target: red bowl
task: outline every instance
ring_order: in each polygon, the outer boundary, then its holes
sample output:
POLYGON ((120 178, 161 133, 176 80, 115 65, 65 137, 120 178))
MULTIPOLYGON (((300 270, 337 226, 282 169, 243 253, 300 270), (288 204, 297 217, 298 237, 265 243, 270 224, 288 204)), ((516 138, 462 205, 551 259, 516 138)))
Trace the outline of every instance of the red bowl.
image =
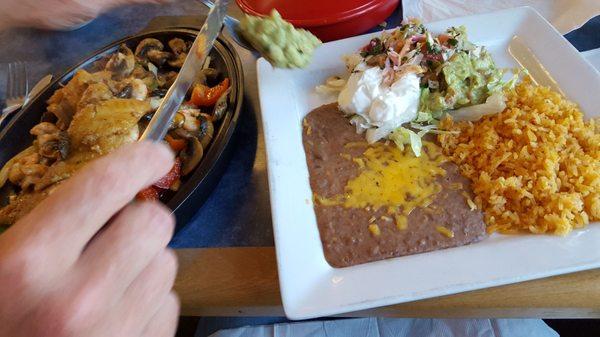
POLYGON ((284 19, 292 23, 295 27, 304 28, 310 31, 324 42, 340 39, 361 34, 383 22, 389 17, 398 6, 400 0, 300 0, 236 0, 239 7, 247 14, 261 16, 268 15, 273 8, 277 9, 284 19))

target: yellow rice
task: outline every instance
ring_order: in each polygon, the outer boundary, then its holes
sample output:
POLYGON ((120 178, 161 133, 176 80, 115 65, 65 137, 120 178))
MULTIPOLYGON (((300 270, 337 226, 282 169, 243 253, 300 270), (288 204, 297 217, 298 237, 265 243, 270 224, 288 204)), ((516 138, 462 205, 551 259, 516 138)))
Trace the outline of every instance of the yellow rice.
POLYGON ((577 106, 549 88, 534 85, 527 78, 508 94, 507 107, 502 113, 484 118, 476 122, 457 122, 447 119, 442 122, 442 128, 459 132, 440 135, 439 140, 446 155, 459 166, 462 174, 472 180, 476 205, 484 210, 489 232, 515 233, 520 232, 567 234, 574 228, 579 228, 600 219, 600 122, 592 120, 584 123, 582 113, 577 106))

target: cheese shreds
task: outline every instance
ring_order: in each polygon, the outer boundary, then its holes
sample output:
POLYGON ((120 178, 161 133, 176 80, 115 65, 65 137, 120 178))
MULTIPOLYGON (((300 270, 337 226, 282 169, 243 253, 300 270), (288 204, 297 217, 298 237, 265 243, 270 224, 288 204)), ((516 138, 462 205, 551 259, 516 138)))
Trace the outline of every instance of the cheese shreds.
POLYGON ((451 230, 443 226, 437 226, 436 229, 438 232, 445 236, 449 238, 453 238, 454 236, 454 232, 451 230))

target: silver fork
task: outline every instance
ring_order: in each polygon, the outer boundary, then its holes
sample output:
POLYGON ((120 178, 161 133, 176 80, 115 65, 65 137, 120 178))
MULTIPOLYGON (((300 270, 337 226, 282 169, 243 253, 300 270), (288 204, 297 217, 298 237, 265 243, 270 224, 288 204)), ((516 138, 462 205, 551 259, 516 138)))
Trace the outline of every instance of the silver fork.
MULTIPOLYGON (((224 25, 228 31, 232 39, 240 46, 254 53, 258 54, 255 48, 240 35, 239 31, 240 21, 228 15, 227 14, 224 20, 224 25)), ((198 0, 211 10, 214 6, 214 3, 210 0, 198 0)))
POLYGON ((16 111, 24 102, 29 90, 27 67, 27 63, 18 61, 20 62, 13 62, 8 64, 7 88, 6 97, 6 107, 0 117, 0 126, 6 118, 16 111))

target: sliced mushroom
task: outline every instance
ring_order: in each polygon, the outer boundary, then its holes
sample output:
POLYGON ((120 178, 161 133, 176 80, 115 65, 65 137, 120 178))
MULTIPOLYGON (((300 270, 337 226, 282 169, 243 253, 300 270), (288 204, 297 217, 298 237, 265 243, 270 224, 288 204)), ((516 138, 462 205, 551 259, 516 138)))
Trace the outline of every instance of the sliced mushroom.
POLYGON ((117 88, 118 92, 115 96, 118 98, 123 98, 127 99, 132 98, 138 100, 145 100, 148 96, 148 88, 145 82, 140 79, 134 78, 124 81, 120 82, 117 88))
POLYGON ((173 135, 178 136, 176 137, 187 139, 195 136, 190 132, 189 132, 182 128, 179 128, 172 131, 173 135))
POLYGON ((231 91, 231 87, 229 87, 219 98, 215 104, 212 115, 212 119, 215 121, 218 121, 222 119, 224 115, 227 110, 228 104, 228 98, 229 94, 231 91))
POLYGON ((217 81, 218 77, 219 77, 219 73, 216 69, 212 68, 206 68, 202 70, 201 73, 205 75, 208 81, 217 81))
MULTIPOLYGON (((192 172, 197 165, 199 164, 203 157, 204 152, 203 147, 197 137, 192 135, 186 138, 188 143, 185 149, 179 153, 182 160, 182 175, 186 175, 192 172)), ((182 130, 181 128, 176 130, 182 130)))
POLYGON ((200 85, 211 86, 210 84, 218 82, 217 80, 218 80, 219 75, 218 71, 212 68, 205 68, 200 71, 197 76, 192 86, 191 86, 189 94, 193 91, 193 89, 196 85, 200 85))
POLYGON ((151 108, 153 111, 157 110, 161 103, 162 103, 163 97, 157 96, 154 96, 150 97, 149 101, 151 108))
POLYGON ((179 68, 183 67, 183 65, 187 56, 186 52, 181 54, 177 55, 176 58, 169 60, 168 63, 171 67, 175 68, 179 68))
MULTIPOLYGON (((35 126, 29 132, 37 137, 37 145, 39 149, 38 154, 52 162, 57 160, 64 159, 68 156, 70 145, 69 137, 67 132, 59 129, 53 124, 46 122, 42 122, 35 126)), ((36 163, 40 162, 41 159, 37 156, 36 163)))
POLYGON ((151 77, 147 77, 143 79, 140 79, 143 81, 147 88, 149 92, 150 93, 157 88, 158 88, 158 80, 153 76, 151 77))
POLYGON ((132 70, 131 76, 135 78, 143 78, 147 76, 148 76, 149 71, 141 64, 140 63, 136 63, 136 64, 133 71, 132 70))
POLYGON ((152 49, 147 52, 147 58, 153 63, 159 67, 160 67, 165 64, 168 60, 173 58, 173 54, 163 51, 156 49, 152 49))
POLYGON ((185 117, 182 113, 178 112, 174 117, 169 128, 171 130, 181 128, 183 127, 185 121, 185 117))
POLYGON ((142 62, 147 61, 148 57, 148 53, 152 50, 156 50, 160 51, 164 50, 164 46, 162 42, 156 39, 152 38, 146 38, 140 42, 136 48, 135 52, 135 56, 142 62))
POLYGON ((131 84, 127 84, 127 85, 115 95, 118 98, 131 98, 133 88, 132 88, 131 84))
POLYGON ((41 122, 33 127, 30 131, 30 134, 36 136, 44 135, 45 134, 58 133, 60 130, 57 126, 51 123, 45 122, 41 122))
POLYGON ((189 49, 187 43, 182 39, 178 38, 174 38, 169 41, 168 44, 172 51, 175 55, 179 55, 185 53, 187 53, 189 49))
POLYGON ((106 64, 106 70, 110 71, 117 77, 124 78, 129 76, 133 72, 135 65, 135 58, 133 52, 123 43, 119 48, 118 52, 114 54, 106 64))
POLYGON ((208 147, 214 135, 214 126, 211 120, 211 116, 207 114, 201 113, 199 117, 200 122, 200 126, 198 130, 198 137, 204 149, 208 147))
POLYGON ((187 108, 182 106, 178 112, 184 117, 184 122, 182 128, 189 132, 198 132, 201 122, 197 117, 201 114, 201 110, 194 108, 187 108))
POLYGON ((138 129, 141 130, 146 130, 149 123, 154 115, 154 112, 146 114, 139 119, 138 125, 138 129))
POLYGON ((151 97, 159 98, 160 99, 164 98, 164 97, 168 91, 168 89, 164 88, 155 88, 150 94, 151 97))
POLYGON ((146 84, 143 80, 137 79, 133 79, 131 80, 130 80, 129 84, 132 88, 131 94, 131 98, 138 100, 145 100, 148 96, 148 88, 146 84))
POLYGON ((39 144, 40 149, 39 153, 44 157, 49 159, 58 160, 62 160, 66 159, 69 153, 70 145, 70 140, 66 131, 59 131, 58 135, 44 142, 39 144))
POLYGON ((202 70, 198 76, 197 82, 198 82, 205 85, 210 85, 212 83, 218 82, 219 73, 216 69, 212 68, 206 68, 202 70))
POLYGON ((168 71, 170 72, 166 72, 158 73, 157 79, 159 88, 167 88, 171 87, 177 77, 178 73, 174 71, 168 71))

